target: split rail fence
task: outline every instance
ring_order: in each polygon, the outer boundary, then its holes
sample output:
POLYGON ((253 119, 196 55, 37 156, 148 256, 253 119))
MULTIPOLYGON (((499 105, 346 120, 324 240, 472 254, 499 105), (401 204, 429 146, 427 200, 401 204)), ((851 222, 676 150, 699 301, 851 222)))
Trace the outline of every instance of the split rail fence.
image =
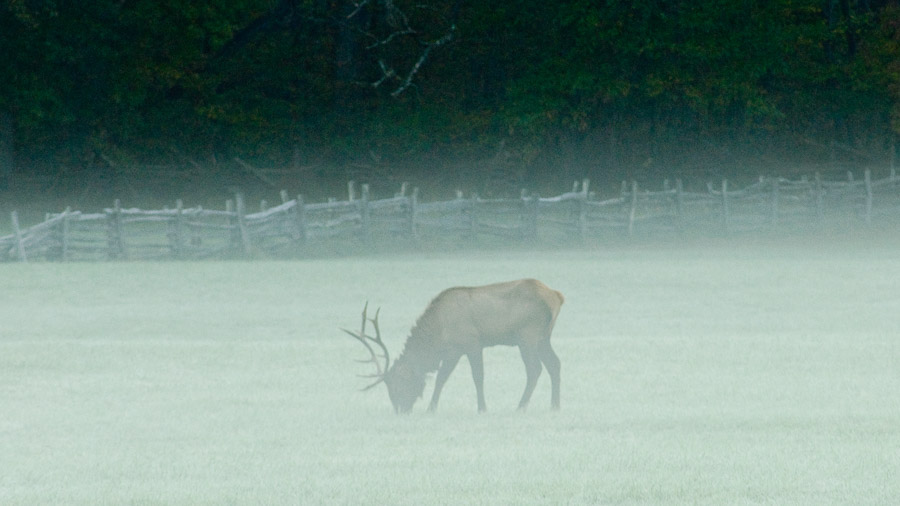
POLYGON ((44 222, 23 229, 15 212, 11 213, 12 234, 0 238, 0 261, 56 260, 69 261, 228 258, 254 257, 296 257, 318 252, 360 251, 375 245, 427 245, 441 247, 462 244, 579 244, 634 237, 724 236, 778 230, 814 230, 818 227, 900 222, 900 179, 893 169, 885 179, 873 180, 868 170, 860 180, 850 173, 844 181, 825 181, 817 175, 812 179, 761 178, 756 183, 741 189, 731 189, 727 180, 708 185, 705 191, 685 191, 680 180, 665 182, 660 190, 641 189, 636 182, 624 183, 617 197, 604 199, 589 191, 589 180, 574 183, 572 191, 548 199, 523 192, 518 199, 486 199, 474 196, 436 202, 419 202, 417 188, 410 191, 405 183, 395 197, 371 200, 368 185, 348 185, 348 200, 310 203, 281 191, 281 204, 270 208, 263 201, 258 212, 249 212, 240 193, 227 202, 225 210, 185 208, 179 200, 174 209, 148 210, 124 208, 118 203, 98 214, 68 210, 47 216, 44 222))

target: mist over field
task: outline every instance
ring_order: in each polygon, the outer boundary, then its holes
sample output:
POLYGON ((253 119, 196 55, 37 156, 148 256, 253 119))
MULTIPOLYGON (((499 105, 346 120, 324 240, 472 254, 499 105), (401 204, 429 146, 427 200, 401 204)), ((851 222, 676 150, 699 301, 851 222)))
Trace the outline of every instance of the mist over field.
POLYGON ((900 493, 900 62, 900 2, 843 0, 548 2, 218 0, 214 1, 0 1, 0 463, 0 505, 551 504, 776 505, 897 504, 900 493), (357 329, 366 302, 394 359, 430 300, 448 287, 480 285, 533 277, 565 295, 551 342, 561 362, 561 410, 545 370, 525 412, 517 411, 535 354, 556 373, 555 361, 539 338, 560 297, 534 283, 517 311, 494 311, 531 332, 532 353, 498 345, 484 350, 485 413, 465 357, 448 380, 435 413, 427 412, 436 378, 432 373, 410 414, 395 415, 397 392, 371 383, 369 352, 341 329, 357 329))
POLYGON ((0 265, 0 501, 4 504, 797 504, 891 504, 900 493, 900 357, 897 241, 872 239, 856 243, 720 242, 576 249, 556 252, 494 251, 416 254, 279 262, 198 262, 0 265), (398 355, 412 325, 434 295, 450 286, 483 284, 523 277, 536 277, 566 296, 551 342, 562 362, 562 410, 550 411, 550 377, 543 373, 526 413, 515 411, 526 379, 518 350, 504 346, 485 349, 486 414, 478 414, 468 363, 464 358, 448 381, 436 413, 425 413, 433 379, 410 415, 395 416, 384 387, 360 393, 371 367, 353 360, 365 358, 365 349, 338 328, 357 328, 363 303, 381 309, 381 331, 393 356, 398 355))

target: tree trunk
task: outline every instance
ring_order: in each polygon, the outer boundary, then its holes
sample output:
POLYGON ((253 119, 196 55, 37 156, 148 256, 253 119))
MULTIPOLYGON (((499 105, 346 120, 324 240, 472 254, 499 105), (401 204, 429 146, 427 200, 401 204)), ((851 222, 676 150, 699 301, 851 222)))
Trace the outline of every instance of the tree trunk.
POLYGON ((15 162, 14 152, 15 140, 15 134, 12 116, 8 112, 0 111, 0 191, 5 191, 9 189, 11 185, 15 162))
POLYGON ((336 91, 335 106, 337 113, 344 113, 348 111, 351 105, 358 95, 359 67, 359 42, 356 34, 363 29, 369 14, 367 8, 357 9, 353 2, 345 0, 339 11, 342 19, 334 33, 335 41, 335 52, 334 56, 336 91))

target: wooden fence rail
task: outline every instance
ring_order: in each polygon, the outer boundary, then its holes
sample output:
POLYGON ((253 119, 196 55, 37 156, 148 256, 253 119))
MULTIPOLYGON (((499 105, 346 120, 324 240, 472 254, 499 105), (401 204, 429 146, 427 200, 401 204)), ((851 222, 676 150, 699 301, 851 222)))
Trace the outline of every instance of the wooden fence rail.
POLYGON ((900 221, 900 179, 893 170, 888 177, 875 181, 867 170, 862 180, 823 181, 821 177, 791 181, 781 178, 763 178, 746 188, 732 189, 727 180, 708 185, 705 192, 686 192, 681 181, 665 182, 659 190, 642 189, 637 182, 624 183, 617 197, 604 199, 589 191, 589 180, 574 183, 572 191, 546 199, 524 192, 516 199, 482 199, 476 195, 435 202, 420 202, 417 189, 410 190, 406 184, 391 198, 372 200, 367 185, 348 184, 348 200, 307 204, 301 195, 292 199, 281 191, 281 204, 271 207, 263 201, 258 212, 248 212, 242 194, 227 202, 225 210, 185 208, 180 200, 173 209, 149 210, 123 208, 119 201, 101 213, 85 213, 68 209, 30 227, 22 228, 16 212, 11 213, 12 234, 0 237, 0 261, 58 260, 65 261, 226 258, 257 256, 281 257, 302 256, 312 251, 354 251, 376 244, 431 244, 486 243, 560 244, 610 240, 617 237, 677 237, 687 234, 724 236, 782 229, 788 230, 900 221))

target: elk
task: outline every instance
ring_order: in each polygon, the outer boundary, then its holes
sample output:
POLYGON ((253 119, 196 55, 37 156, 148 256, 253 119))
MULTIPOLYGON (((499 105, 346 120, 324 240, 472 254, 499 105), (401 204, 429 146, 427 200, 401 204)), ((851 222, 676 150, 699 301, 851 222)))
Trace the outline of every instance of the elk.
POLYGON ((527 381, 518 407, 520 411, 526 408, 544 365, 551 378, 551 409, 558 409, 560 405, 560 362, 550 343, 551 334, 564 299, 563 295, 533 278, 473 287, 454 287, 443 291, 433 299, 411 329, 401 355, 391 364, 388 350, 381 337, 378 322, 379 308, 373 319, 367 316, 368 303, 364 306, 360 332, 342 330, 362 343, 371 357, 360 362, 375 364, 375 382, 362 389, 368 390, 383 382, 386 386, 396 413, 408 413, 424 390, 427 376, 437 370, 433 392, 428 411, 436 409, 443 386, 463 355, 467 356, 475 385, 479 413, 486 410, 483 388, 483 349, 488 346, 501 345, 518 346, 525 366, 527 381), (374 325, 375 337, 366 334, 366 323, 374 325), (381 349, 379 355, 373 345, 381 349))

